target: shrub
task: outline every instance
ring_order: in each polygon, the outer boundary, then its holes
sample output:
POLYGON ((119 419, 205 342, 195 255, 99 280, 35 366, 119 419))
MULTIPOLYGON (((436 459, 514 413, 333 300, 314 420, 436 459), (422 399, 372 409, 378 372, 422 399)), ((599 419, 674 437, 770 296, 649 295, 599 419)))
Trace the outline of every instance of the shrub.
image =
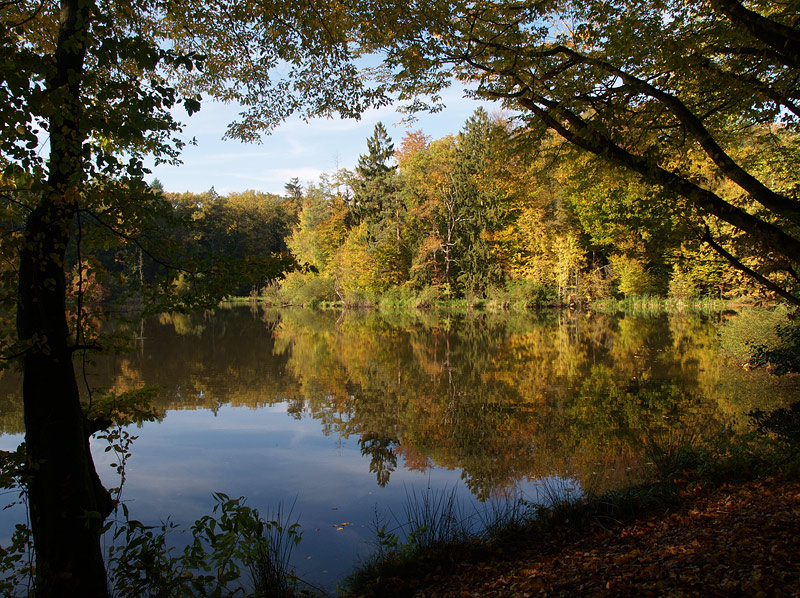
POLYGON ((722 352, 729 358, 742 365, 750 365, 752 359, 758 350, 762 351, 764 362, 759 365, 767 365, 769 348, 778 347, 780 343, 779 328, 787 323, 787 311, 781 308, 776 310, 760 309, 750 309, 742 312, 736 317, 726 322, 720 331, 719 335, 722 352))
POLYGON ((492 290, 489 299, 490 303, 505 308, 516 308, 521 309, 542 307, 556 303, 556 293, 554 288, 526 279, 506 281, 504 287, 492 290))
POLYGON ((618 254, 611 256, 610 260, 617 280, 618 291, 625 296, 640 295, 652 292, 654 288, 654 282, 652 276, 643 260, 630 256, 618 254))
MULTIPOLYGON (((424 286, 417 294, 414 303, 414 307, 419 308, 429 308, 434 306, 439 301, 448 295, 442 293, 442 292, 437 286, 424 286)), ((449 293, 449 288, 445 290, 449 293)))
POLYGON ((272 283, 264 285, 261 289, 259 297, 265 304, 271 306, 278 305, 282 305, 284 301, 284 297, 281 291, 281 286, 277 283, 272 283))
POLYGON ((379 304, 382 307, 409 307, 416 305, 417 294, 412 288, 407 285, 399 285, 391 287, 380 297, 379 304))
POLYGON ((751 367, 769 367, 771 372, 777 375, 800 372, 800 324, 796 319, 778 326, 776 332, 776 338, 771 345, 755 345, 750 361, 751 367))
POLYGON ((281 293, 285 302, 295 305, 316 305, 323 302, 331 302, 336 300, 337 296, 334 279, 332 277, 312 272, 292 272, 287 274, 281 286, 281 293))
POLYGON ((375 305, 376 301, 372 294, 366 291, 355 289, 352 289, 344 291, 344 305, 348 307, 372 307, 375 305))
POLYGON ((800 449, 800 400, 784 408, 780 408, 769 412, 765 412, 761 410, 755 410, 749 413, 751 421, 755 426, 758 432, 765 434, 773 434, 779 439, 785 442, 791 447, 794 452, 800 449))

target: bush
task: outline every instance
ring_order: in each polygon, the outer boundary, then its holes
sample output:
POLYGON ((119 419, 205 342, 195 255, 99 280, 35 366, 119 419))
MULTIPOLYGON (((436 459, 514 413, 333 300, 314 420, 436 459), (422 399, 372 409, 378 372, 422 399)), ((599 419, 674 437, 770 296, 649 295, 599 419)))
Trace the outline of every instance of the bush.
POLYGON ((676 263, 673 268, 669 283, 669 296, 677 299, 684 300, 695 299, 701 295, 700 291, 692 275, 684 269, 681 265, 676 263))
POLYGON ((442 299, 449 296, 449 287, 445 289, 444 293, 439 287, 433 286, 424 286, 417 294, 413 305, 417 308, 429 308, 433 306, 442 299))
POLYGON ((380 307, 410 307, 416 305, 417 294, 409 285, 399 285, 388 288, 380 298, 379 303, 380 307))
POLYGON ((282 305, 284 301, 284 297, 281 292, 281 286, 277 283, 272 283, 263 286, 260 291, 259 297, 265 304, 269 306, 282 305))
POLYGON ((530 308, 537 308, 555 304, 557 299, 555 290, 551 287, 526 279, 510 280, 502 288, 491 290, 489 298, 489 303, 498 307, 523 309, 530 308))
POLYGON ((652 277, 645 264, 642 260, 631 256, 617 254, 610 257, 610 259, 616 279, 618 291, 626 297, 634 295, 638 295, 649 294, 653 288, 653 282, 652 277))
POLYGON ((306 305, 310 306, 317 305, 323 302, 332 302, 338 299, 334 279, 331 277, 312 272, 292 272, 287 274, 281 286, 281 294, 285 302, 294 305, 306 305))
POLYGON ((346 307, 372 307, 375 305, 376 301, 372 294, 366 291, 354 289, 344 291, 344 300, 343 302, 346 307))
POLYGON ((750 412, 750 418, 759 433, 766 434, 772 434, 789 445, 794 452, 800 449, 800 401, 792 404, 789 407, 781 408, 768 412, 757 410, 750 412))
POLYGON ((180 530, 169 521, 159 526, 146 526, 127 517, 127 509, 122 505, 124 520, 116 529, 114 537, 119 543, 109 548, 109 571, 115 594, 122 596, 214 596, 249 595, 241 589, 245 572, 249 570, 255 597, 289 598, 298 582, 289 564, 292 549, 300 542, 301 534, 298 524, 290 522, 291 512, 285 517, 279 508, 274 520, 264 520, 256 510, 245 505, 243 498, 233 499, 221 493, 216 493, 213 514, 198 519, 190 530, 192 542, 181 552, 167 542, 168 535, 180 530))
POLYGON ((787 313, 785 309, 780 308, 775 310, 761 309, 752 309, 743 311, 736 317, 726 322, 720 331, 719 335, 722 352, 729 358, 742 365, 751 365, 751 361, 758 348, 767 360, 768 348, 778 347, 780 343, 779 328, 787 323, 787 313))
POLYGON ((795 319, 777 327, 776 338, 771 345, 761 345, 755 346, 750 362, 751 367, 769 367, 771 372, 777 375, 781 375, 789 373, 800 373, 800 323, 795 319))

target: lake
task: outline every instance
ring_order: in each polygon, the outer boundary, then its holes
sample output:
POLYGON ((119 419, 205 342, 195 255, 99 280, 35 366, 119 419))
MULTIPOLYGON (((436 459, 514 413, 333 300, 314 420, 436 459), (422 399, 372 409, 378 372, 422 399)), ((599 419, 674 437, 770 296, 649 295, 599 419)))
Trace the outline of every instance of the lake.
MULTIPOLYGON (((91 386, 121 392, 147 385, 157 386, 160 421, 129 427, 136 436, 122 494, 133 517, 152 524, 168 517, 184 527, 211 510, 214 491, 244 497, 265 515, 281 503, 300 521, 304 539, 293 555, 299 577, 329 590, 370 550, 377 517, 390 524, 403 518, 403 504, 409 494, 454 490, 467 508, 511 496, 542 504, 559 497, 601 491, 635 481, 647 473, 651 451, 677 445, 692 437, 744 426, 750 408, 771 408, 798 399, 795 378, 776 379, 763 372, 748 372, 725 355, 720 333, 740 316, 734 313, 612 316, 552 311, 537 314, 279 310, 245 306, 223 308, 200 315, 165 315, 121 328, 134 343, 132 352, 99 360, 86 374, 91 386)), ((0 449, 15 449, 23 432, 18 380, 8 371, 0 379, 0 449)), ((112 455, 96 439, 92 444, 98 469, 107 486, 118 486, 112 455)), ((3 511, 0 535, 6 539, 19 508, 3 511)))

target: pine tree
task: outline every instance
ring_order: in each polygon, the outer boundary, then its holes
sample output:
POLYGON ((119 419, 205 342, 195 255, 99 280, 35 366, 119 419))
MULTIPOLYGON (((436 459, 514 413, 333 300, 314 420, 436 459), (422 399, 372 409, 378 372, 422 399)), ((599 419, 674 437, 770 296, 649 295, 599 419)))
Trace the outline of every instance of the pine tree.
POLYGON ((502 218, 498 194, 493 188, 492 173, 494 166, 494 149, 500 129, 497 123, 493 122, 483 108, 478 108, 467 121, 463 130, 459 135, 453 177, 453 198, 457 205, 456 210, 464 216, 453 237, 458 282, 463 291, 484 293, 487 287, 502 280, 502 269, 493 257, 486 233, 497 229, 502 218))
POLYGON ((383 124, 379 122, 375 127, 373 134, 367 141, 367 154, 360 156, 356 169, 357 181, 355 185, 351 211, 355 225, 365 220, 371 225, 385 217, 385 211, 392 209, 397 194, 396 173, 396 166, 388 164, 394 155, 394 146, 383 124))

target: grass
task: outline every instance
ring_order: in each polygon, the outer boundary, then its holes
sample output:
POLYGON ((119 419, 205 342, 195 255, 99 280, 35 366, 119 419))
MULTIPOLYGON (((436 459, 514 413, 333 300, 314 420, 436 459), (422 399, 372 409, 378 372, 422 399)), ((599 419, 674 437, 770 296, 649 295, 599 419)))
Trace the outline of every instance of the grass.
MULTIPOLYGON (((558 533, 573 534, 593 523, 604 526, 613 525, 676 504, 680 499, 675 485, 663 483, 632 487, 607 493, 599 497, 585 500, 559 500, 549 505, 532 505, 523 501, 514 501, 492 506, 471 516, 482 519, 480 528, 452 542, 400 546, 399 550, 377 552, 344 581, 341 595, 346 598, 404 596, 413 594, 415 586, 431 576, 448 575, 461 563, 478 563, 487 561, 499 553, 512 552, 520 546, 546 540, 549 534, 562 530, 558 533)), ((379 529, 378 540, 382 541, 379 529)))
POLYGON ((290 563, 293 550, 298 544, 301 537, 297 519, 293 517, 294 503, 287 511, 280 502, 275 510, 266 514, 266 523, 263 533, 266 543, 256 545, 254 557, 249 566, 255 596, 262 598, 289 598, 295 595, 295 588, 299 581, 295 575, 290 563))
MULTIPOLYGON (((226 299, 225 303, 237 304, 250 303, 264 303, 271 306, 304 307, 315 309, 377 308, 382 309, 431 309, 521 312, 551 308, 566 307, 547 288, 534 285, 509 284, 506 288, 490 289, 485 297, 475 294, 462 297, 452 297, 434 287, 415 289, 404 287, 394 287, 381 294, 353 291, 344 294, 344 300, 336 298, 328 282, 318 279, 312 279, 313 284, 291 286, 285 289, 275 286, 264 287, 260 293, 247 296, 233 296, 226 299)), ((621 313, 642 314, 646 315, 687 311, 711 313, 740 308, 754 303, 747 297, 725 300, 705 297, 693 299, 682 299, 646 295, 623 298, 607 298, 593 301, 587 305, 591 311, 608 314, 621 313)))
POLYGON ((671 511, 681 504, 689 487, 718 486, 734 482, 742 482, 777 474, 793 477, 800 476, 800 451, 795 438, 782 433, 785 422, 800 417, 799 407, 778 414, 777 430, 765 429, 763 415, 758 421, 761 431, 738 435, 726 432, 712 438, 703 438, 691 430, 650 438, 645 451, 653 472, 648 482, 595 495, 552 490, 545 494, 543 504, 532 504, 512 495, 485 507, 482 511, 469 512, 455 500, 455 492, 410 494, 403 509, 406 522, 389 531, 385 525, 376 525, 377 550, 346 580, 342 595, 348 597, 409 595, 430 576, 445 576, 462 563, 481 563, 501 553, 543 542, 554 535, 577 534, 595 526, 614 527, 654 513, 671 511))
POLYGON ((388 518, 376 513, 374 551, 344 582, 343 595, 359 595, 386 596, 393 595, 384 582, 402 578, 419 577, 431 567, 440 567, 452 557, 460 557, 467 552, 480 549, 480 542, 499 537, 520 525, 531 516, 531 505, 512 495, 488 501, 480 508, 469 509, 458 499, 455 489, 438 491, 429 489, 423 492, 412 491, 406 494, 401 517, 391 513, 388 518))
POLYGON ((619 299, 610 298, 593 301, 590 305, 591 310, 598 313, 625 313, 646 314, 671 313, 689 310, 704 313, 710 313, 719 312, 739 307, 747 303, 746 298, 740 298, 727 300, 704 297, 692 299, 683 299, 646 295, 644 296, 636 296, 619 299))

